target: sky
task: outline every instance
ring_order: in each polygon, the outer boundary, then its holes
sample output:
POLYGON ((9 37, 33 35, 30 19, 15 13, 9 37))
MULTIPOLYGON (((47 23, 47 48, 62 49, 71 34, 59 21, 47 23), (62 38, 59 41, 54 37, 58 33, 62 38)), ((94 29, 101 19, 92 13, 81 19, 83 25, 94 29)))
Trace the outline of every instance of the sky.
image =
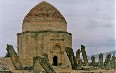
MULTIPOLYGON (((83 45, 87 48, 86 49, 87 55, 97 54, 101 52, 101 53, 110 51, 115 50, 115 11, 115 0, 44 0, 45 1, 51 4, 57 8, 65 18, 67 22, 67 31, 71 33, 72 33, 72 47, 74 50, 75 53, 77 49, 80 49, 80 46, 83 45)), ((16 51, 17 45, 17 33, 23 32, 22 31, 22 24, 23 20, 26 15, 32 8, 43 0, 5 0, 0 0, 0 56, 5 56, 6 52, 6 48, 7 44, 9 44, 13 45, 16 51)))

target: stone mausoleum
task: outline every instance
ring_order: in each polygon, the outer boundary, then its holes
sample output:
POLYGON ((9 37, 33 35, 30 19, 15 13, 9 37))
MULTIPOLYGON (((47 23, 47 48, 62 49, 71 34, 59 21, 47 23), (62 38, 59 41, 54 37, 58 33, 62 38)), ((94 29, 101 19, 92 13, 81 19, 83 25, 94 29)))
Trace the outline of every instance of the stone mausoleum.
POLYGON ((115 61, 116 57, 114 56, 111 57, 111 56, 110 52, 106 57, 105 62, 103 62, 103 56, 102 52, 99 56, 99 60, 97 63, 95 60, 95 56, 92 56, 91 59, 93 61, 89 62, 88 61, 87 55, 86 53, 85 46, 81 45, 81 48, 76 51, 76 56, 74 56, 74 53, 72 47, 72 34, 67 32, 67 23, 65 19, 62 15, 55 7, 48 3, 44 1, 43 1, 30 10, 29 12, 24 18, 22 25, 22 32, 17 34, 17 54, 15 51, 12 45, 8 45, 7 43, 7 49, 6 47, 7 53, 7 54, 4 58, 0 58, 0 73, 114 73, 115 67, 116 69, 116 65, 115 61), (82 54, 83 59, 80 58, 80 51, 82 54))
POLYGON ((65 47, 69 47, 72 48, 72 34, 67 32, 67 23, 65 19, 62 15, 55 7, 48 3, 44 1, 34 7, 30 11, 25 17, 22 24, 22 33, 18 33, 17 36, 17 41, 18 53, 19 59, 23 66, 28 66, 33 64, 33 57, 36 56, 42 56, 45 52, 48 56, 49 61, 52 65, 56 66, 63 65, 70 65, 70 63, 67 56, 65 52, 65 47))

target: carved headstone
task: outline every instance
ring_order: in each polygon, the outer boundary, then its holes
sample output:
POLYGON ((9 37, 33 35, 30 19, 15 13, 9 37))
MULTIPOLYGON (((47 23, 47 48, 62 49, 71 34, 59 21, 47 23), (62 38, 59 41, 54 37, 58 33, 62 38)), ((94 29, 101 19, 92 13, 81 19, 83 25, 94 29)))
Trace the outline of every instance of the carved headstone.
POLYGON ((114 54, 111 59, 111 68, 114 69, 115 69, 115 64, 116 66, 115 62, 116 58, 114 54))
POLYGON ((85 46, 81 45, 81 50, 84 62, 86 66, 88 65, 88 61, 85 49, 85 46))
POLYGON ((79 48, 76 52, 76 59, 78 65, 78 61, 80 58, 80 50, 79 48))
POLYGON ((103 68, 103 54, 101 53, 100 52, 99 57, 98 66, 99 68, 103 68))
POLYGON ((33 58, 33 73, 41 73, 39 72, 43 71, 43 69, 39 62, 40 61, 38 56, 37 56, 33 58))
POLYGON ((7 43, 7 48, 6 49, 8 53, 9 54, 15 68, 18 70, 22 68, 22 66, 19 60, 19 56, 18 58, 17 54, 14 49, 12 45, 8 45, 7 43))
POLYGON ((38 59, 40 64, 47 73, 56 73, 51 64, 47 61, 45 57, 43 55, 42 57, 38 56, 38 59))
POLYGON ((66 47, 65 50, 70 61, 72 66, 72 69, 77 69, 77 63, 74 55, 73 50, 72 48, 66 47))
POLYGON ((81 68, 82 66, 82 59, 78 59, 78 67, 81 68))
POLYGON ((95 56, 93 56, 91 57, 92 63, 91 61, 92 66, 95 66, 95 56))
POLYGON ((45 52, 42 56, 44 56, 47 62, 48 61, 49 62, 48 56, 45 52))
POLYGON ((108 53, 105 60, 104 65, 105 69, 111 69, 111 55, 112 54, 108 53))

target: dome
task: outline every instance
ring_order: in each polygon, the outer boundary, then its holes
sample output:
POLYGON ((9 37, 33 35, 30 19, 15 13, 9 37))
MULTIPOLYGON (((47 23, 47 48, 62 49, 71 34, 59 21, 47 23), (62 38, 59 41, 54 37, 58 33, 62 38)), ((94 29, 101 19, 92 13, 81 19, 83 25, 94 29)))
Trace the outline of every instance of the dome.
POLYGON ((62 15, 55 7, 48 3, 44 1, 40 3, 30 10, 30 11, 25 17, 23 21, 23 25, 22 26, 23 32, 30 31, 41 31, 45 30, 60 31, 67 31, 67 23, 65 19, 62 15))

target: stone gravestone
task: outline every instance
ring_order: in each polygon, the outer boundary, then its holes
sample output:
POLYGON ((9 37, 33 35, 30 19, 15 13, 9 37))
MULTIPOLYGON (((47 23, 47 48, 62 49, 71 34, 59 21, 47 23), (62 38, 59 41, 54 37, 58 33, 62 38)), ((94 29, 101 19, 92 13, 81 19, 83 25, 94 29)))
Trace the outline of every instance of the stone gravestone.
POLYGON ((40 64, 44 70, 48 73, 56 73, 51 64, 47 61, 45 57, 43 55, 42 57, 38 56, 38 59, 40 64))
POLYGON ((33 73, 41 73, 39 72, 43 71, 43 69, 39 62, 40 61, 38 56, 37 56, 33 58, 33 73))
POLYGON ((17 54, 14 49, 12 45, 8 45, 7 43, 7 48, 6 49, 8 53, 9 54, 14 66, 17 70, 20 70, 22 67, 21 62, 19 60, 19 56, 18 58, 17 54))
POLYGON ((78 61, 80 58, 80 50, 79 48, 76 52, 76 61, 78 65, 78 61))
POLYGON ((114 54, 111 59, 111 68, 114 69, 115 69, 116 63, 115 62, 116 58, 114 54))
POLYGON ((95 67, 95 56, 92 56, 91 59, 92 60, 91 65, 95 67))
POLYGON ((72 68, 73 70, 77 69, 77 63, 74 55, 73 50, 72 48, 66 47, 65 50, 69 59, 71 63, 72 68))
POLYGON ((82 69, 82 59, 78 59, 78 69, 82 69))
POLYGON ((88 64, 88 61, 85 49, 85 46, 81 45, 81 50, 84 62, 84 63, 87 67, 88 64))
POLYGON ((47 62, 48 61, 49 62, 48 56, 45 52, 42 56, 44 56, 47 62))
POLYGON ((108 53, 105 60, 104 65, 105 69, 109 70, 110 68, 111 70, 111 55, 112 54, 108 53))
POLYGON ((100 52, 99 57, 98 66, 99 68, 103 68, 103 54, 101 53, 100 52))

